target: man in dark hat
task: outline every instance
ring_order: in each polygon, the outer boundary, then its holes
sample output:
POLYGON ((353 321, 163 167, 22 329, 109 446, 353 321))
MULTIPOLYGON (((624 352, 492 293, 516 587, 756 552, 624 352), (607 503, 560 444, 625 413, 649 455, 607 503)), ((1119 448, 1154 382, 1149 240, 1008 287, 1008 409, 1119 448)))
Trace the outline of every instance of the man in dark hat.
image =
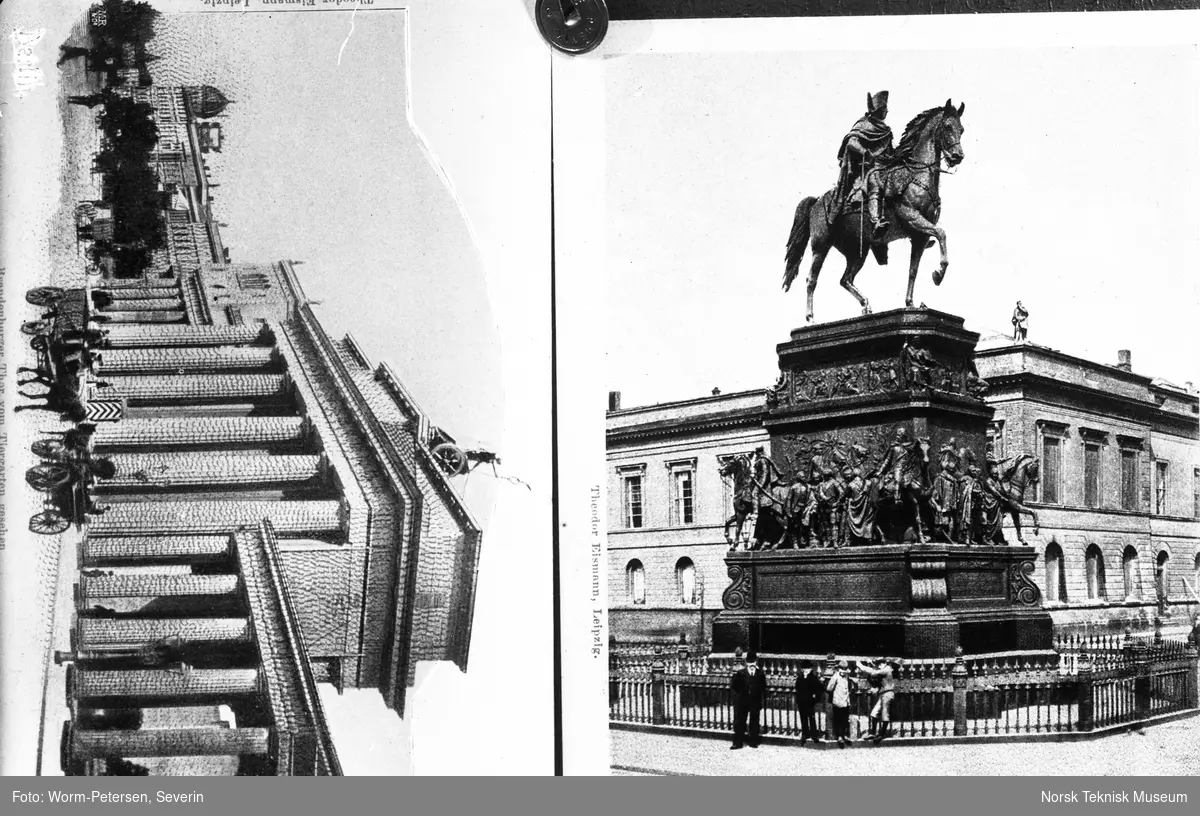
POLYGON ((731 750, 741 749, 746 743, 753 748, 759 747, 760 713, 766 694, 766 677, 758 668, 756 652, 751 651, 747 655, 745 665, 732 675, 731 684, 734 695, 734 738, 731 750))
POLYGON ((796 695, 797 707, 800 714, 802 732, 801 739, 802 746, 810 739, 816 744, 821 744, 821 734, 816 727, 815 708, 822 698, 824 693, 824 684, 812 661, 804 659, 801 663, 801 668, 796 683, 796 695))
POLYGON ((862 177, 865 181, 865 205, 873 241, 883 236, 889 225, 881 219, 880 206, 881 193, 879 180, 875 171, 876 166, 891 153, 893 146, 893 133, 885 121, 888 111, 888 91, 882 91, 867 97, 867 111, 856 123, 844 138, 838 153, 840 169, 839 181, 836 191, 834 212, 840 212, 856 180, 862 177))
POLYGON ((848 660, 839 660, 836 668, 826 682, 826 691, 830 694, 832 726, 833 736, 837 741, 839 748, 844 748, 850 741, 849 725, 850 709, 849 666, 848 660))

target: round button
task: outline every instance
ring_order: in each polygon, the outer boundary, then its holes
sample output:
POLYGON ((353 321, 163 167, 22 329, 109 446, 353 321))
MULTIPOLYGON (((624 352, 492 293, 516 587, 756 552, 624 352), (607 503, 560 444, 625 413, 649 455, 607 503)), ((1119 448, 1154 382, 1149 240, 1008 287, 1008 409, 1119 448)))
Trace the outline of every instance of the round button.
POLYGON ((581 54, 592 50, 602 41, 608 26, 608 10, 604 0, 538 0, 536 12, 539 29, 549 44, 561 51, 571 54, 581 54))

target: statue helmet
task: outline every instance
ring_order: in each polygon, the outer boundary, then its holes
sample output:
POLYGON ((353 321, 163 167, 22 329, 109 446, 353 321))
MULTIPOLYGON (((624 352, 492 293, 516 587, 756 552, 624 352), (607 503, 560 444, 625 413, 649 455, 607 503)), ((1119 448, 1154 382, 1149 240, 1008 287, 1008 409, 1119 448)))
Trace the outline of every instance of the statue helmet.
POLYGON ((873 114, 882 111, 886 111, 889 96, 889 92, 885 90, 874 94, 868 94, 867 101, 867 108, 868 112, 873 114))

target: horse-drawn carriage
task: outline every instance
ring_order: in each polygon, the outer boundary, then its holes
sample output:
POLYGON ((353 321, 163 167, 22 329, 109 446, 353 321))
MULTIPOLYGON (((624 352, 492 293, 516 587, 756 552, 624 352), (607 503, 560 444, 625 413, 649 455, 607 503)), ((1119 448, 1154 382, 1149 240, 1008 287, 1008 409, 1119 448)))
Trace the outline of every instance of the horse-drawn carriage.
POLYGON ((65 531, 73 522, 80 529, 92 507, 89 491, 98 476, 111 470, 111 463, 103 459, 93 460, 88 431, 77 429, 65 433, 63 440, 48 438, 35 441, 31 451, 42 460, 27 470, 25 479, 29 485, 45 495, 42 510, 30 517, 29 531, 43 535, 56 535, 65 531))
POLYGON ((481 449, 468 449, 460 447, 455 440, 439 428, 434 428, 430 438, 431 453, 434 459, 448 476, 462 475, 473 471, 481 464, 490 464, 495 475, 497 465, 501 463, 499 456, 493 452, 481 449))

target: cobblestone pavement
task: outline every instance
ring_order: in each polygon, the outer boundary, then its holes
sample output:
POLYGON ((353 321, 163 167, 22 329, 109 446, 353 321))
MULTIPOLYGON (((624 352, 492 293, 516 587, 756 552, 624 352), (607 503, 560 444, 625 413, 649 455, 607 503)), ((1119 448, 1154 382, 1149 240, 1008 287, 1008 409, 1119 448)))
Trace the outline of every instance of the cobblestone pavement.
POLYGON ((1200 718, 1195 717, 1144 729, 1081 742, 938 745, 856 745, 843 749, 832 746, 765 745, 731 752, 728 740, 612 730, 611 735, 611 763, 615 773, 646 773, 700 775, 849 775, 876 776, 899 775, 1062 775, 1113 776, 1166 775, 1189 776, 1200 775, 1200 718))

